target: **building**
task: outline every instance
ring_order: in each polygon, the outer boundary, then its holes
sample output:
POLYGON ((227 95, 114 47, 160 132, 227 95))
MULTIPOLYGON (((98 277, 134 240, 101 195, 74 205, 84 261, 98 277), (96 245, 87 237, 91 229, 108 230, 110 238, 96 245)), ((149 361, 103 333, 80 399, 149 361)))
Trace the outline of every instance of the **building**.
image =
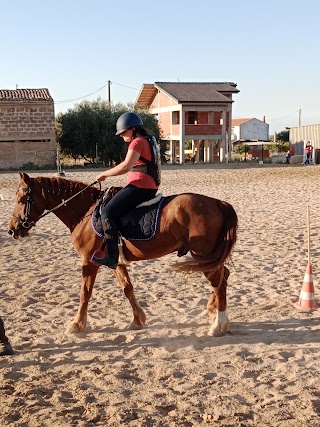
POLYGON ((232 123, 231 138, 233 150, 234 152, 237 145, 245 145, 249 147, 248 154, 249 158, 258 158, 262 160, 265 158, 269 157, 269 151, 264 148, 264 144, 269 143, 269 124, 255 118, 239 118, 237 119, 232 119, 232 123))
POLYGON ((235 83, 226 82, 222 83, 214 82, 202 83, 198 82, 184 83, 156 82, 152 84, 144 84, 136 101, 136 106, 149 110, 153 114, 157 116, 163 139, 168 141, 171 163, 175 163, 177 159, 181 164, 185 163, 185 141, 190 141, 192 146, 192 154, 196 162, 202 161, 206 163, 217 161, 224 162, 230 158, 231 127, 233 95, 239 92, 235 83))
POLYGON ((232 134, 231 138, 232 142, 247 142, 262 141, 264 142, 269 141, 269 124, 255 118, 241 118, 239 119, 232 119, 232 134))
POLYGON ((291 127, 289 130, 289 139, 290 143, 294 148, 295 155, 305 156, 304 149, 307 142, 311 140, 311 144, 313 147, 313 158, 316 163, 320 164, 320 124, 314 124, 312 125, 301 126, 295 127, 291 127))
POLYGON ((54 110, 54 102, 48 90, 49 89, 27 89, 5 90, 0 90, 0 169, 18 168, 29 163, 41 167, 55 164, 56 160, 55 119, 54 110))

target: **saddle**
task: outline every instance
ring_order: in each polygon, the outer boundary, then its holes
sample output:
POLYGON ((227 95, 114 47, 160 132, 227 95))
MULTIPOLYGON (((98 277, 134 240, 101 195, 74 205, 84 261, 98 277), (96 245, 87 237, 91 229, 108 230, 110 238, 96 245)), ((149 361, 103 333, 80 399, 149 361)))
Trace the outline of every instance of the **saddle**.
MULTIPOLYGON (((122 239, 129 240, 149 240, 153 238, 157 232, 161 210, 163 203, 166 198, 159 194, 153 199, 143 203, 118 220, 119 232, 122 239)), ((110 187, 108 191, 101 196, 94 209, 92 216, 92 225, 95 232, 99 237, 104 237, 104 235, 101 218, 101 213, 103 208, 122 187, 110 187)))

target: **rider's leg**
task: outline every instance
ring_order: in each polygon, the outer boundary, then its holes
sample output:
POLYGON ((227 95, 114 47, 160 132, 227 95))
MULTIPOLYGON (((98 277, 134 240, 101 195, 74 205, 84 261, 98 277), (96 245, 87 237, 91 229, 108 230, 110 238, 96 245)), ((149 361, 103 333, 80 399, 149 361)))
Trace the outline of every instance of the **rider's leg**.
POLYGON ((102 224, 104 233, 104 244, 106 244, 108 252, 106 256, 101 258, 93 257, 93 261, 95 262, 110 267, 108 268, 116 269, 118 262, 119 253, 118 244, 118 229, 115 223, 113 223, 107 218, 102 220, 102 224))
POLYGON ((116 219, 129 212, 139 204, 154 197, 157 191, 153 189, 147 189, 139 188, 129 184, 129 185, 120 190, 106 205, 103 209, 101 214, 101 218, 105 236, 105 242, 109 251, 106 257, 101 258, 93 257, 93 261, 107 266, 113 269, 117 267, 119 253, 118 246, 118 227, 116 219))

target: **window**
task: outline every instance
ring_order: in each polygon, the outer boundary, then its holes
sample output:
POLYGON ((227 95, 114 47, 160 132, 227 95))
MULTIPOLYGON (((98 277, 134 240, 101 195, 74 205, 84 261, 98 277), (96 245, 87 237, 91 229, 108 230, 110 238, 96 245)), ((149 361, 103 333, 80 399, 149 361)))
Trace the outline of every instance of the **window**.
POLYGON ((186 118, 186 124, 197 124, 197 112, 195 111, 189 111, 188 113, 187 111, 186 118))
POLYGON ((173 125, 178 124, 180 124, 180 111, 173 111, 172 114, 172 123, 173 125))

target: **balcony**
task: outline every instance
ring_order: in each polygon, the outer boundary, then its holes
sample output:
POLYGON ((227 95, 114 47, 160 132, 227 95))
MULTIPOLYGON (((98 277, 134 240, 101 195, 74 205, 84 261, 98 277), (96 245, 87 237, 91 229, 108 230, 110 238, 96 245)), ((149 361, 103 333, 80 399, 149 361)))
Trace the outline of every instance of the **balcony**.
POLYGON ((221 135, 222 133, 222 126, 219 124, 186 124, 185 127, 185 135, 186 137, 190 135, 194 136, 201 135, 221 135))

